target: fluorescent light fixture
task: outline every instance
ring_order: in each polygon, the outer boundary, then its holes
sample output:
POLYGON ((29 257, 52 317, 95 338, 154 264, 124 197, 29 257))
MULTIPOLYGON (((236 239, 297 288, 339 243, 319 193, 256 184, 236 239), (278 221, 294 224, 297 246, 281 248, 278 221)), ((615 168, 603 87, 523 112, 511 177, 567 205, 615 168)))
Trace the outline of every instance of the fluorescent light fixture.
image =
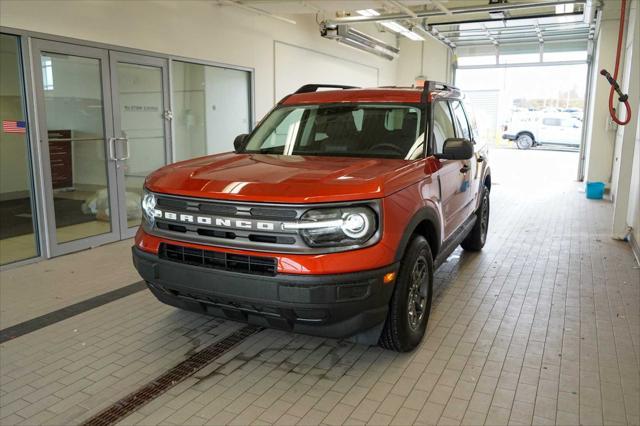
MULTIPOLYGON (((393 21, 384 21, 379 23, 387 28, 408 38, 415 41, 422 41, 425 39, 423 37, 398 23, 393 21)), ((371 17, 376 16, 380 16, 380 13, 373 9, 363 9, 355 11, 360 15, 371 17)))
POLYGON ((355 12, 363 16, 379 16, 380 14, 380 13, 373 9, 365 9, 361 10, 358 10, 355 12))
POLYGON ((381 25, 412 40, 417 41, 422 41, 425 39, 418 34, 413 32, 407 28, 396 22, 391 21, 389 22, 380 22, 381 25))
POLYGON ((555 6, 555 13, 558 14, 569 13, 573 13, 574 11, 574 4, 560 4, 555 6))

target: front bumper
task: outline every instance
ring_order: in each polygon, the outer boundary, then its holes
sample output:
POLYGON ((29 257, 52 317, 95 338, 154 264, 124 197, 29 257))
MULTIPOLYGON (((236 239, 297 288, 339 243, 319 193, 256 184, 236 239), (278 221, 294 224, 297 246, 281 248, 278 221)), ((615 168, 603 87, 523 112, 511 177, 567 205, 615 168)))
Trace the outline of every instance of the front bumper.
POLYGON ((516 136, 516 135, 506 133, 502 135, 502 139, 510 140, 512 141, 517 139, 516 136))
POLYGON ((141 250, 134 246, 132 250, 134 265, 153 293, 160 301, 179 308, 266 327, 278 328, 301 333, 336 338, 348 337, 381 324, 386 318, 394 283, 384 284, 382 279, 386 273, 397 271, 398 265, 394 264, 384 268, 347 274, 325 275, 311 275, 277 274, 273 276, 259 275, 208 268, 175 262, 141 250))

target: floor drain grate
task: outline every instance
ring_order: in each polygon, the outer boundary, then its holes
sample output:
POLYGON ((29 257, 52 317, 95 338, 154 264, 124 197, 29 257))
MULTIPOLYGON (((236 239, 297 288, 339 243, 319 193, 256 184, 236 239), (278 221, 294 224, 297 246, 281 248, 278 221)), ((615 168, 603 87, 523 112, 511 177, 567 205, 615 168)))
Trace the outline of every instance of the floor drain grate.
POLYGON ((118 401, 83 423, 84 426, 104 426, 111 425, 117 422, 178 384, 201 369, 248 337, 261 331, 262 327, 246 326, 221 340, 194 354, 153 381, 118 401))

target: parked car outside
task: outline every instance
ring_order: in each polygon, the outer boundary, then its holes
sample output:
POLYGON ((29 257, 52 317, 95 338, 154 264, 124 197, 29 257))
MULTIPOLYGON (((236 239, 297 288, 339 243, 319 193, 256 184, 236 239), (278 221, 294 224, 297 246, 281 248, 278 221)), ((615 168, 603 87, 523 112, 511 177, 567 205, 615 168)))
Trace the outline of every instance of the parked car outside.
POLYGON ((519 149, 528 149, 542 145, 554 145, 579 148, 582 135, 582 121, 575 117, 575 113, 571 112, 558 113, 529 114, 529 117, 517 117, 510 122, 505 128, 505 132, 502 136, 503 139, 513 141, 519 149))

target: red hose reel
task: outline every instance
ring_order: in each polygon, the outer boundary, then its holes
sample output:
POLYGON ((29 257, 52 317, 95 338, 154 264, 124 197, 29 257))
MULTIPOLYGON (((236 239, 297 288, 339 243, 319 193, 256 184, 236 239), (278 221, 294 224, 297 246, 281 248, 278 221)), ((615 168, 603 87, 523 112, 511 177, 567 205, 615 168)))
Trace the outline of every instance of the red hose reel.
POLYGON ((628 95, 623 93, 617 81, 624 30, 624 23, 626 7, 626 0, 621 0, 621 8, 618 39, 614 75, 612 76, 607 70, 603 69, 600 72, 608 81, 611 86, 609 97, 609 110, 612 120, 619 125, 623 126, 629 123, 631 118, 631 108, 628 99, 628 95), (624 121, 618 118, 613 102, 614 98, 614 91, 618 94, 618 101, 624 103, 626 110, 625 120, 624 121))

